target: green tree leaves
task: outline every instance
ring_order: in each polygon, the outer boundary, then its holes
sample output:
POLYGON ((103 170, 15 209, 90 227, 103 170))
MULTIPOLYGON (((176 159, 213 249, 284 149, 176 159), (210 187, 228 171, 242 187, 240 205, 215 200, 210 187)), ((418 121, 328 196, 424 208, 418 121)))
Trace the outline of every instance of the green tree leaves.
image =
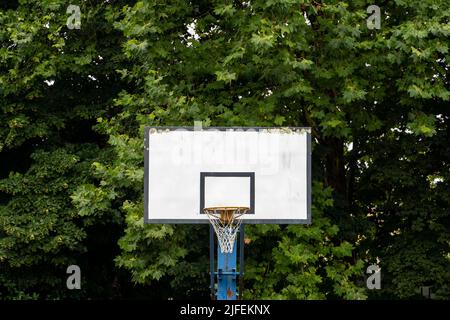
POLYGON ((408 124, 408 128, 412 131, 417 135, 423 135, 429 137, 433 136, 436 132, 435 127, 435 116, 433 115, 427 115, 422 112, 414 114, 409 114, 409 117, 410 121, 408 124))
POLYGON ((313 133, 313 224, 309 226, 248 226, 249 238, 246 298, 338 299, 362 299, 368 297, 416 298, 418 286, 431 285, 439 298, 448 298, 449 236, 449 92, 448 7, 447 1, 390 1, 382 6, 381 29, 367 29, 367 1, 313 1, 189 2, 177 0, 162 5, 154 1, 124 1, 81 5, 81 29, 68 29, 65 1, 24 2, 3 5, 0 14, 0 152, 5 164, 0 171, 0 292, 8 298, 67 297, 67 292, 59 291, 61 279, 54 273, 76 258, 105 279, 90 278, 93 285, 79 297, 96 296, 99 287, 112 296, 112 278, 126 286, 130 281, 153 288, 162 298, 207 296, 207 228, 200 226, 143 225, 143 128, 147 125, 189 125, 201 120, 208 126, 310 126, 313 133), (383 271, 381 292, 365 292, 362 278, 366 264, 378 259, 383 271), (127 273, 123 279, 116 267, 127 273))
MULTIPOLYGON (((80 185, 92 185, 96 182, 91 174, 91 163, 95 161, 101 152, 97 145, 105 144, 105 138, 93 132, 92 127, 96 118, 109 112, 110 104, 122 85, 115 70, 122 68, 123 57, 120 47, 122 37, 107 20, 115 6, 86 4, 81 6, 82 24, 80 30, 67 28, 67 1, 10 1, 0 9, 0 155, 1 164, 0 173, 0 299, 25 299, 36 298, 47 299, 91 297, 111 294, 113 279, 103 279, 114 274, 111 255, 117 239, 117 220, 103 218, 110 215, 110 211, 103 216, 86 208, 81 216, 72 203, 71 196, 80 185), (82 289, 78 293, 67 291, 65 283, 65 271, 68 265, 78 263, 83 270, 84 278, 82 289), (102 229, 102 222, 108 223, 109 234, 102 229), (116 239, 111 243, 101 243, 105 239, 116 239), (96 261, 96 257, 103 257, 104 261, 96 261), (96 241, 91 241, 94 234, 96 241)), ((90 200, 94 202, 100 198, 92 196, 90 200)), ((104 197, 110 199, 112 194, 108 193, 104 197)))
POLYGON ((323 211, 333 204, 330 188, 324 188, 322 184, 315 183, 313 187, 313 224, 309 226, 302 226, 292 225, 271 230, 268 240, 278 244, 268 253, 263 253, 265 259, 258 259, 258 246, 262 246, 266 233, 265 226, 246 226, 247 235, 252 241, 247 250, 250 256, 247 262, 246 280, 253 284, 245 294, 245 298, 282 299, 322 299, 338 297, 348 299, 366 299, 365 288, 355 286, 354 280, 361 276, 363 265, 362 260, 355 264, 345 262, 345 258, 351 257, 354 247, 346 241, 336 244, 334 239, 340 229, 323 215, 323 211))
POLYGON ((0 181, 0 192, 11 196, 7 204, 0 206, 0 262, 2 269, 0 276, 0 286, 5 288, 5 294, 9 294, 11 299, 26 292, 35 293, 37 297, 57 297, 64 288, 64 279, 52 270, 62 270, 73 262, 75 257, 83 253, 86 249, 82 242, 87 235, 81 227, 75 208, 66 200, 74 190, 74 186, 87 180, 82 173, 86 166, 86 160, 99 150, 92 147, 82 145, 78 152, 74 146, 49 152, 39 151, 33 154, 34 163, 25 174, 11 173, 9 177, 0 181), (56 269, 45 268, 44 265, 49 265, 56 269), (48 291, 52 287, 55 291, 48 291))

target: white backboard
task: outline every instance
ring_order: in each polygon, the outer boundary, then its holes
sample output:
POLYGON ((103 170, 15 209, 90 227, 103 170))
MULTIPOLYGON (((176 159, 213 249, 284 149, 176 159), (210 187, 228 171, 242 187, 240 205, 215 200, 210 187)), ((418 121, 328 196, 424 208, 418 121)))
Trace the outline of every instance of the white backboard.
POLYGON ((244 223, 310 224, 311 220, 311 161, 310 128, 256 128, 242 127, 212 128, 197 130, 193 127, 146 127, 145 132, 145 182, 144 187, 145 223, 208 223, 208 216, 202 212, 204 207, 228 206, 241 206, 250 207, 249 213, 243 216, 244 223))

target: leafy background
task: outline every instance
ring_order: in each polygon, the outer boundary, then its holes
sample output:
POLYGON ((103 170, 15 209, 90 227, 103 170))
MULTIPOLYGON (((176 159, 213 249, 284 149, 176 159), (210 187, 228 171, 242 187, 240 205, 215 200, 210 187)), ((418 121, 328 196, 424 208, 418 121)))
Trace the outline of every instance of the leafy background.
POLYGON ((375 3, 367 1, 262 1, 112 1, 15 0, 0 3, 0 299, 51 299, 186 298, 209 299, 208 227, 191 225, 143 225, 143 130, 145 125, 190 125, 199 120, 206 126, 310 126, 313 133, 313 223, 309 226, 262 225, 247 226, 246 269, 244 299, 397 299, 420 298, 420 286, 431 286, 435 299, 450 299, 450 161, 449 62, 450 6, 448 1, 430 0, 419 1, 398 0, 375 3), (382 290, 367 291, 365 269, 375 262, 382 268, 382 290), (82 290, 66 290, 66 267, 71 264, 82 267, 82 290), (367 29, 367 6, 374 4, 381 6, 381 29, 367 29), (68 29, 66 8, 71 4, 81 6, 81 29, 68 29))

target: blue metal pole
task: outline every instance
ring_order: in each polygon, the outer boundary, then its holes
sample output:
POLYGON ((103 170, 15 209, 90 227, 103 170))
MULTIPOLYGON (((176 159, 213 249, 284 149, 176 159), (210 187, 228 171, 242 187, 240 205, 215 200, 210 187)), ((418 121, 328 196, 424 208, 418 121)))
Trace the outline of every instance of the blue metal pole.
POLYGON ((212 225, 210 225, 209 235, 210 245, 210 295, 212 300, 215 300, 216 296, 215 291, 215 282, 214 259, 215 261, 214 252, 214 230, 212 225))
POLYGON ((243 286, 244 266, 244 225, 243 222, 240 226, 239 237, 239 284, 238 295, 238 299, 241 300, 243 299, 243 291, 244 287, 243 286))
POLYGON ((236 300, 237 292, 236 280, 239 273, 237 271, 237 241, 235 241, 233 251, 232 253, 222 253, 219 245, 217 250, 218 254, 218 264, 217 279, 218 283, 217 294, 217 300, 236 300))

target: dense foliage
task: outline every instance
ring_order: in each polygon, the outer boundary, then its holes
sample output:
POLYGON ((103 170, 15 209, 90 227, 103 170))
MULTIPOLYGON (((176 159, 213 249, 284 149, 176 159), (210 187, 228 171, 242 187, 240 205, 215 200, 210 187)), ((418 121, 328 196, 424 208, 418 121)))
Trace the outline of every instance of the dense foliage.
POLYGON ((313 223, 309 226, 287 226, 269 225, 247 226, 245 298, 310 299, 416 298, 421 286, 431 286, 436 298, 450 298, 450 164, 449 57, 450 13, 448 0, 396 0, 377 4, 369 1, 266 1, 80 1, 81 29, 68 29, 66 23, 69 0, 19 0, 0 5, 0 275, 0 299, 23 298, 110 298, 139 296, 155 298, 208 298, 208 230, 207 226, 169 225, 143 225, 143 132, 145 125, 190 125, 201 120, 204 126, 311 126, 313 139, 313 223), (382 290, 368 291, 365 285, 365 269, 376 262, 382 269, 382 290), (80 264, 83 281, 81 290, 67 291, 65 270, 69 264, 80 264), (367 28, 367 6, 374 4, 381 6, 381 29, 367 28))

